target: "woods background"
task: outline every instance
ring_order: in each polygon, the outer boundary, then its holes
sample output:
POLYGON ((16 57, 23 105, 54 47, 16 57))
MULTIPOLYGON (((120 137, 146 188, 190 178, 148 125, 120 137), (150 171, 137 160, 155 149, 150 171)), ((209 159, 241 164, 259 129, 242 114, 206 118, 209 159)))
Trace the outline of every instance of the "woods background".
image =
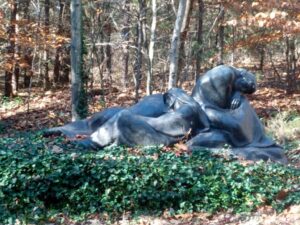
MULTIPOLYGON (((300 20, 300 5, 297 0, 283 1, 238 1, 228 0, 224 1, 184 0, 177 1, 171 0, 107 0, 97 1, 87 0, 77 1, 55 0, 10 0, 1 2, 0 19, 0 68, 1 88, 5 97, 29 96, 34 87, 42 87, 38 93, 47 93, 48 90, 57 91, 62 87, 69 87, 71 79, 71 42, 71 17, 78 17, 81 25, 77 34, 81 38, 82 50, 79 57, 83 92, 89 95, 89 105, 93 100, 105 105, 113 92, 120 92, 133 96, 136 102, 143 93, 162 92, 173 86, 191 87, 200 74, 221 63, 247 68, 256 73, 259 83, 267 83, 273 87, 279 87, 285 95, 299 92, 300 20), (76 7, 76 1, 82 14, 71 14, 71 1, 76 7)), ((85 106, 81 105, 83 115, 87 113, 85 106)))

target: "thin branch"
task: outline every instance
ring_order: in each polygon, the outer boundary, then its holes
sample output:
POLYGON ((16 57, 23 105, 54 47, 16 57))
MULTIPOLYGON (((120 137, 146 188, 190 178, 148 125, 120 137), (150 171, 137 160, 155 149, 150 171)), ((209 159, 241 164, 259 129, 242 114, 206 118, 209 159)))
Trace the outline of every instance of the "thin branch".
POLYGON ((215 19, 212 25, 212 26, 208 32, 205 38, 206 40, 208 38, 213 29, 220 18, 224 10, 224 7, 222 7, 219 13, 215 19))
POLYGON ((172 6, 173 11, 176 16, 177 13, 177 9, 176 11, 174 0, 171 0, 172 6))
POLYGON ((119 26, 115 20, 111 12, 109 16, 111 19, 111 20, 115 27, 118 32, 120 31, 120 27, 119 26))

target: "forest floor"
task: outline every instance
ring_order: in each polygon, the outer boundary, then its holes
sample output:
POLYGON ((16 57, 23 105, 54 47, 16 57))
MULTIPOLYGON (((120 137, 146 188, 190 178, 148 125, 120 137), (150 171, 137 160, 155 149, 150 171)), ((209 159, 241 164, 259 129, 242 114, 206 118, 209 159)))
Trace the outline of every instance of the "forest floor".
MULTIPOLYGON (((148 216, 141 217, 136 220, 127 219, 126 217, 118 222, 118 224, 123 225, 226 225, 291 225, 296 225, 300 224, 300 205, 296 206, 292 206, 285 210, 279 214, 274 211, 271 207, 263 207, 252 213, 236 214, 225 212, 220 212, 212 215, 205 213, 192 213, 182 214, 174 216, 170 216, 166 215, 159 217, 146 217, 148 216)), ((96 221, 98 220, 91 220, 91 225, 99 225, 106 224, 96 221)))
MULTIPOLYGON (((50 127, 62 125, 70 121, 70 91, 69 87, 64 87, 56 90, 52 90, 45 92, 40 88, 32 88, 29 94, 28 90, 20 90, 19 95, 12 100, 4 98, 0 99, 0 129, 5 127, 6 132, 17 130, 37 130, 50 127)), ((260 118, 267 120, 279 112, 300 113, 300 91, 288 95, 283 89, 262 83, 254 94, 247 96, 260 118)), ((134 91, 119 89, 115 87, 111 88, 107 87, 102 91, 97 89, 92 91, 89 95, 89 113, 92 114, 100 111, 107 107, 118 106, 126 107, 130 105, 134 104, 134 91)), ((192 88, 192 84, 188 82, 183 85, 183 89, 189 92, 192 88)), ((144 96, 145 92, 141 92, 139 96, 144 96)))
MULTIPOLYGON (((65 218, 65 224, 72 225, 104 225, 108 224, 121 225, 300 225, 300 205, 294 205, 280 213, 278 213, 270 207, 262 207, 255 212, 250 213, 236 214, 225 212, 219 212, 212 215, 207 213, 191 213, 181 214, 173 216, 168 215, 168 213, 164 213, 164 215, 160 216, 140 216, 137 218, 131 218, 126 215, 124 215, 122 219, 116 222, 112 223, 107 223, 105 219, 101 219, 98 215, 84 222, 79 223, 73 222, 67 218, 65 218)), ((55 225, 54 223, 52 224, 50 223, 46 225, 55 225)))
MULTIPOLYGON (((37 130, 60 125, 67 123, 70 117, 70 92, 69 88, 63 88, 53 91, 45 92, 38 88, 33 88, 30 94, 30 99, 27 90, 20 91, 19 97, 17 97, 12 101, 2 98, 0 106, 0 137, 8 136, 16 131, 33 130, 37 130)), ((289 225, 296 224, 300 224, 300 205, 295 205, 289 207, 279 214, 270 207, 263 207, 254 212, 246 214, 234 214, 230 212, 222 212, 212 215, 205 213, 194 213, 171 216, 166 211, 161 217, 142 216, 136 219, 125 216, 116 224, 131 224, 156 225, 160 224, 164 225, 175 224, 179 225, 198 224, 205 224, 209 225, 218 224, 242 224, 246 225, 267 224, 289 225)), ((272 116, 279 112, 291 112, 300 113, 300 92, 288 95, 283 89, 270 86, 267 84, 260 84, 260 86, 255 94, 248 96, 257 113, 264 121, 268 121, 272 116)), ((134 93, 132 90, 122 91, 116 88, 107 88, 102 92, 102 96, 96 91, 89 96, 90 108, 89 110, 91 114, 107 107, 116 106, 127 106, 134 103, 134 93)), ((107 224, 96 217, 81 224, 90 224, 94 225, 107 224)), ((300 145, 293 150, 294 154, 300 155, 300 145)), ((187 83, 182 87, 186 90, 191 90, 191 84, 187 83)), ((294 166, 300 168, 300 159, 293 162, 294 166)), ((294 138, 300 140, 300 133, 294 138)), ((65 224, 75 224, 71 220, 65 224)))

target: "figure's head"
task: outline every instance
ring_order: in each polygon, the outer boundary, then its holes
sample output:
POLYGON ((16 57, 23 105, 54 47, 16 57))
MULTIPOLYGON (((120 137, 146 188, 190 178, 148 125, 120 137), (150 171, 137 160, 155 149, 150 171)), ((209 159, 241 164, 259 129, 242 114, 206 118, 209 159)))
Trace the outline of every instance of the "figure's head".
POLYGON ((257 86, 256 79, 255 75, 248 71, 244 69, 238 69, 240 73, 238 75, 235 81, 234 85, 234 89, 243 93, 247 94, 251 94, 255 92, 257 86))

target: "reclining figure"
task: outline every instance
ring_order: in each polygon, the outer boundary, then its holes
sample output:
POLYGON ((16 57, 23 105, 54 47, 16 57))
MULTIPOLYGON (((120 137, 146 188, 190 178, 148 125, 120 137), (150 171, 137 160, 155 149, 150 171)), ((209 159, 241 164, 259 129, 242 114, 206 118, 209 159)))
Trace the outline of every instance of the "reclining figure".
POLYGON ((78 135, 88 135, 87 139, 78 142, 86 147, 99 148, 111 145, 120 145, 133 146, 140 145, 144 146, 149 145, 170 145, 176 143, 188 134, 194 135, 198 133, 209 129, 208 119, 198 103, 194 99, 181 89, 173 88, 163 94, 157 94, 145 97, 138 103, 128 108, 120 108, 116 107, 107 109, 99 113, 94 114, 91 118, 71 123, 64 126, 51 128, 46 131, 44 135, 59 134, 61 133, 70 138, 74 138, 78 135))
POLYGON ((186 143, 190 150, 195 151, 205 148, 220 148, 226 144, 231 146, 231 151, 235 154, 249 160, 271 160, 283 163, 287 162, 283 149, 265 135, 264 129, 258 117, 246 98, 243 94, 252 94, 256 89, 256 80, 253 74, 245 70, 223 65, 220 65, 206 72, 197 82, 190 96, 181 89, 173 88, 163 94, 156 94, 145 97, 138 103, 128 108, 114 107, 95 114, 91 118, 71 123, 64 126, 47 129, 46 134, 62 133, 70 138, 79 135, 88 135, 86 139, 79 142, 88 148, 104 147, 111 145, 124 145, 129 146, 144 145, 170 145, 176 143, 189 133, 192 138, 186 143))

